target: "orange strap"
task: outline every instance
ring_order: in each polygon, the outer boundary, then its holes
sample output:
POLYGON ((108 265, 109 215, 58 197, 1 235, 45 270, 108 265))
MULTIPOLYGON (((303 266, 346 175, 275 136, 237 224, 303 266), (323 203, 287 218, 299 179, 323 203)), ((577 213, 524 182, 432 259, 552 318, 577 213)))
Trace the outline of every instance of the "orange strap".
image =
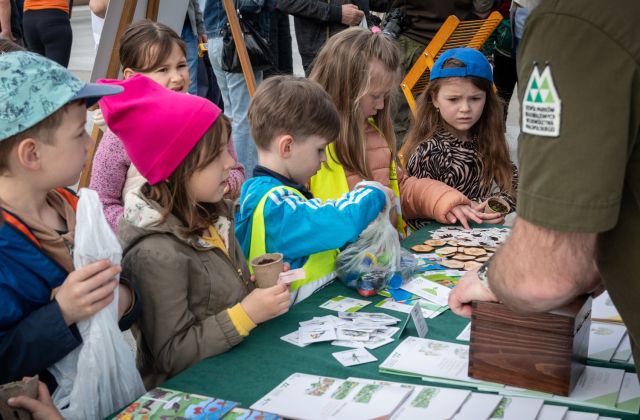
POLYGON ((27 226, 18 219, 6 211, 2 212, 5 222, 11 225, 17 229, 21 232, 28 238, 37 246, 41 249, 41 245, 35 236, 27 226))
POLYGON ((25 0, 23 8, 24 11, 33 10, 57 9, 62 10, 68 14, 69 12, 69 0, 25 0))
POLYGON ((77 205, 79 198, 75 193, 70 190, 66 188, 56 188, 55 191, 59 193, 72 207, 75 212, 77 209, 77 205))

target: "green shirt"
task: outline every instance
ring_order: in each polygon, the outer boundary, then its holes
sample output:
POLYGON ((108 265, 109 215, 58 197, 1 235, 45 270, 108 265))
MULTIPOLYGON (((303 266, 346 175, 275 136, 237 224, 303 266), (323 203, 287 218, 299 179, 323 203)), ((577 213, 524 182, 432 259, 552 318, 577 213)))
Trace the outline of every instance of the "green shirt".
POLYGON ((522 133, 519 139, 520 180, 517 211, 519 216, 536 225, 559 231, 599 233, 597 263, 609 293, 627 325, 634 347, 636 361, 640 363, 640 276, 637 264, 640 259, 640 29, 636 18, 640 15, 640 0, 621 0, 611 4, 596 0, 549 0, 542 3, 529 17, 518 55, 519 96, 522 106, 522 133))

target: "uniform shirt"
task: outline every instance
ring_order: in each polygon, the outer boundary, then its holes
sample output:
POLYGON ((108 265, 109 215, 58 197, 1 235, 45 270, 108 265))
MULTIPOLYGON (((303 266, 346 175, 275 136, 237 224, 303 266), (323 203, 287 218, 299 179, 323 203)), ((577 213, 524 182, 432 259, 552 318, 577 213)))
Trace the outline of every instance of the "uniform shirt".
POLYGON ((640 16, 640 3, 636 0, 623 0, 610 7, 597 0, 550 0, 541 3, 530 16, 518 55, 519 96, 522 106, 522 134, 519 139, 520 182, 518 196, 518 215, 536 225, 559 231, 598 233, 597 264, 606 286, 629 331, 636 361, 640 362, 638 347, 640 343, 640 279, 636 264, 640 257, 640 28, 633 16, 640 16))

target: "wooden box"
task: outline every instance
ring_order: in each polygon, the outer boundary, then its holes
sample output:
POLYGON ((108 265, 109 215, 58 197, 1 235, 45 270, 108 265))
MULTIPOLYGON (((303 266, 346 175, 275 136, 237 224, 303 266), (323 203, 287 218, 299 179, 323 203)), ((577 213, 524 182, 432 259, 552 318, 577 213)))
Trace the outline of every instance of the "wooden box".
POLYGON ((584 370, 587 357, 591 319, 591 297, 582 297, 565 307, 548 313, 524 315, 517 314, 502 304, 493 302, 473 302, 473 310, 471 328, 469 366, 469 377, 560 395, 568 396, 584 370))

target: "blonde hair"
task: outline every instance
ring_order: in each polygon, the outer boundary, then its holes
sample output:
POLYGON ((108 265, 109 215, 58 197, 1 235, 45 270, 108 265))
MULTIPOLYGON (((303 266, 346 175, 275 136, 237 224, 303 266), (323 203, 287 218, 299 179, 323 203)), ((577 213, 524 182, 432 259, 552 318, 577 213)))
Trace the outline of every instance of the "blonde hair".
MULTIPOLYGON (((483 78, 468 76, 467 78, 477 88, 485 92, 486 99, 480 119, 474 125, 470 131, 470 135, 478 138, 478 154, 483 163, 481 175, 481 185, 485 187, 490 186, 494 179, 502 191, 512 192, 513 188, 512 183, 513 170, 504 133, 503 103, 494 90, 493 85, 489 80, 483 78)), ((442 86, 450 78, 442 78, 431 81, 425 91, 418 97, 416 114, 412 116, 412 123, 400 152, 403 161, 407 163, 417 148, 422 142, 431 138, 442 124, 441 116, 434 104, 434 100, 437 96, 442 86)), ((464 65, 459 60, 451 59, 445 63, 443 67, 460 67, 464 65)))
MULTIPOLYGON (((331 37, 320 51, 313 64, 310 78, 320 84, 331 96, 340 116, 340 133, 334 142, 336 156, 331 156, 348 170, 356 173, 367 180, 373 178, 366 163, 366 149, 363 117, 358 103, 367 93, 375 82, 371 69, 371 64, 376 61, 393 77, 394 84, 399 77, 400 59, 399 53, 394 41, 389 39, 381 33, 373 33, 363 28, 350 28, 331 37)), ((385 138, 395 160, 396 153, 396 140, 390 110, 390 95, 384 99, 384 108, 378 111, 375 120, 385 138)))

